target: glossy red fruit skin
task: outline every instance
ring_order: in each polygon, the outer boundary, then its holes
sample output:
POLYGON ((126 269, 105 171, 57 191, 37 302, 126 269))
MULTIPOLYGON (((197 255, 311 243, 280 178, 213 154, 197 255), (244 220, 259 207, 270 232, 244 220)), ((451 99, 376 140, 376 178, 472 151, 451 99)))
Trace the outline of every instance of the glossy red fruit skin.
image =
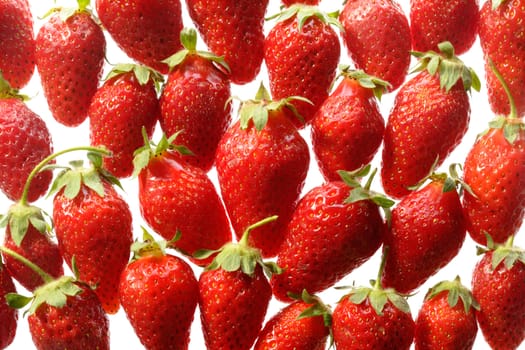
POLYGON ((152 135, 157 121, 160 115, 160 108, 154 84, 151 80, 143 86, 138 82, 133 73, 127 73, 108 80, 97 90, 89 107, 88 113, 89 117, 90 143, 95 146, 104 146, 112 153, 111 157, 103 157, 103 166, 113 175, 119 178, 129 177, 133 171, 133 159, 135 150, 144 145, 144 139, 142 133, 142 127, 148 136, 152 135))
POLYGON ((65 197, 63 190, 57 193, 53 200, 53 220, 59 248, 66 263, 71 267, 73 256, 79 273, 79 280, 97 287, 94 291, 100 300, 105 311, 110 314, 116 313, 120 307, 118 291, 120 275, 128 263, 130 254, 130 246, 133 240, 132 235, 132 219, 129 207, 125 201, 107 181, 103 180, 104 190, 104 197, 100 197, 97 193, 83 185, 78 195, 72 200, 65 197))
POLYGON ((78 285, 82 288, 82 292, 73 297, 67 297, 67 304, 61 308, 57 308, 44 303, 39 307, 35 313, 28 316, 29 330, 36 349, 41 350, 50 350, 69 349, 74 350, 97 349, 109 349, 109 320, 96 295, 90 288, 84 285, 78 285))
POLYGON ((314 6, 319 4, 320 2, 320 0, 281 0, 282 4, 288 7, 294 4, 301 4, 312 5, 314 6))
POLYGON ((286 226, 292 215, 304 184, 310 162, 308 146, 295 127, 282 112, 271 112, 266 126, 259 132, 251 122, 246 130, 241 129, 239 122, 234 123, 226 132, 219 144, 216 159, 216 166, 221 194, 234 229, 236 237, 240 239, 245 229, 253 223, 274 215, 278 216, 277 220, 251 231, 249 238, 250 245, 261 250, 263 257, 275 256, 284 237, 286 226))
POLYGON ((167 64, 161 62, 177 52, 182 48, 180 41, 180 33, 183 27, 181 0, 138 0, 133 2, 122 0, 96 0, 95 4, 98 16, 103 25, 120 48, 131 58, 164 74, 168 73, 169 69, 167 64))
POLYGON ((0 327, 0 349, 5 349, 12 343, 16 335, 18 318, 18 313, 16 309, 14 309, 7 305, 4 296, 8 293, 16 293, 16 288, 10 275, 4 265, 0 261, 0 300, 1 298, 0 307, 0 323, 3 327, 0 327))
POLYGON ((444 162, 461 141, 468 128, 471 109, 468 95, 460 81, 447 92, 440 88, 439 78, 423 71, 405 83, 398 92, 394 101, 394 105, 387 120, 382 151, 381 179, 384 190, 387 195, 399 199, 412 192, 407 188, 413 186, 429 174, 436 161, 438 166, 444 162))
POLYGON ((493 252, 487 252, 475 266, 472 277, 472 292, 474 297, 480 305, 480 310, 476 314, 479 327, 487 343, 495 350, 510 349, 518 349, 525 338, 525 305, 522 300, 525 292, 525 265, 518 261, 510 269, 506 269, 504 263, 500 263, 493 271, 492 264, 493 252))
POLYGON ((339 16, 340 21, 344 29, 343 40, 349 55, 358 69, 362 69, 368 74, 375 76, 387 81, 391 84, 390 91, 396 90, 404 82, 410 63, 411 40, 408 19, 397 2, 390 0, 349 0, 345 4, 339 16))
POLYGON ((486 232, 490 235, 495 243, 503 243, 512 235, 516 233, 522 225, 525 212, 525 134, 522 131, 512 146, 505 138, 502 129, 491 129, 477 140, 465 158, 463 179, 471 187, 475 197, 465 191, 463 198, 463 203, 467 225, 467 230, 471 238, 476 242, 483 245, 487 244, 486 232))
POLYGON ((375 253, 382 243, 384 227, 384 222, 376 205, 370 201, 365 200, 350 204, 343 204, 350 193, 350 188, 341 181, 333 181, 314 188, 307 193, 300 201, 295 210, 285 233, 285 239, 277 253, 277 265, 285 270, 280 274, 273 274, 271 280, 273 293, 278 300, 289 302, 288 292, 299 294, 305 289, 310 293, 316 293, 327 289, 363 263, 375 253))
POLYGON ((468 313, 465 312, 464 305, 460 298, 454 307, 450 306, 448 300, 449 293, 444 291, 430 299, 425 301, 419 311, 415 325, 415 334, 414 341, 416 350, 430 350, 434 349, 453 350, 468 350, 473 348, 478 330, 475 311, 471 308, 468 313))
POLYGON ((142 257, 130 263, 122 273, 120 281, 120 301, 128 319, 141 342, 148 349, 188 349, 190 330, 198 300, 198 283, 190 266, 180 258, 171 255, 163 256, 148 256, 142 257))
POLYGON ((385 305, 382 316, 378 315, 367 300, 360 304, 353 303, 348 297, 344 297, 336 306, 333 313, 332 326, 332 330, 335 344, 338 349, 353 350, 382 349, 409 349, 413 341, 415 324, 410 314, 399 310, 389 302, 385 305))
POLYGON ((10 84, 14 89, 20 89, 27 85, 33 75, 35 68, 35 43, 33 29, 33 20, 31 11, 27 0, 7 0, 0 3, 0 44, 2 48, 0 55, 0 70, 3 76, 10 84))
MULTIPOLYGON (((0 157, 0 189, 11 201, 17 201, 21 198, 24 185, 30 173, 36 165, 53 152, 52 139, 50 132, 42 118, 27 107, 24 102, 16 98, 0 99, 0 153, 4 156, 0 157)), ((52 180, 52 171, 44 171, 35 176, 30 186, 27 199, 29 202, 33 202, 45 194, 52 180)))
POLYGON ((351 171, 356 170, 370 163, 382 143, 385 126, 385 122, 379 110, 378 103, 371 90, 361 87, 357 81, 349 78, 344 78, 337 87, 321 106, 312 120, 312 147, 320 170, 325 180, 330 181, 341 180, 337 171, 342 170, 351 171))
POLYGON ((254 1, 250 0, 186 0, 189 15, 210 52, 218 56, 223 56, 231 69, 231 81, 236 84, 245 84, 253 81, 259 72, 263 61, 264 51, 264 19, 269 0, 254 1))
POLYGON ((492 1, 486 1, 482 6, 480 12, 479 35, 481 47, 484 55, 485 67, 485 76, 489 103, 493 112, 499 115, 509 115, 510 107, 507 96, 499 81, 494 74, 488 62, 489 57, 491 59, 511 91, 517 108, 518 116, 525 116, 525 38, 522 34, 525 29, 523 21, 525 14, 525 2, 521 0, 504 1, 496 10, 492 10, 492 1))
POLYGON ((320 106, 328 96, 330 88, 336 73, 341 51, 338 35, 332 27, 314 16, 306 20, 301 30, 296 16, 276 24, 266 36, 264 48, 264 57, 268 72, 271 94, 274 100, 296 96, 307 98, 311 103, 300 101, 291 101, 304 122, 293 116, 291 120, 300 129, 309 123, 320 106))
POLYGON ((262 326, 272 294, 270 285, 261 268, 257 266, 254 275, 250 276, 239 270, 232 272, 228 272, 222 269, 211 270, 202 272, 199 279, 199 306, 201 314, 201 322, 204 339, 207 349, 212 350, 238 350, 249 349, 253 345, 262 326))
POLYGON ((231 95, 230 82, 227 75, 216 67, 210 60, 197 56, 189 56, 181 65, 177 66, 170 72, 167 82, 164 86, 160 101, 161 111, 160 124, 163 131, 168 137, 182 130, 176 141, 179 145, 183 145, 193 152, 193 156, 176 155, 176 159, 180 162, 189 164, 199 167, 207 172, 212 168, 214 162, 216 150, 219 142, 231 122, 231 105, 229 101, 231 95))
POLYGON ((410 25, 413 50, 422 52, 426 52, 431 50, 438 51, 438 44, 445 41, 451 42, 455 50, 455 55, 460 55, 468 51, 474 43, 478 33, 479 15, 479 0, 463 0, 443 1, 435 0, 431 1, 417 0, 410 0, 410 25))

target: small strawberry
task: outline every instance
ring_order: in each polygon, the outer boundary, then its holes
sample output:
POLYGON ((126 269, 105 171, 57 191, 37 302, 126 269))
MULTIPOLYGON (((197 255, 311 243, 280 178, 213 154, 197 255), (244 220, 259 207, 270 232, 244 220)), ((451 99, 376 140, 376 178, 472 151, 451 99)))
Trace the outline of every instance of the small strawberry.
POLYGON ((27 85, 34 72, 35 66, 35 43, 33 29, 33 17, 27 0, 6 0, 0 2, 0 45, 2 49, 0 53, 0 70, 5 78, 14 88, 19 89, 27 85))
POLYGON ((441 164, 461 141, 468 128, 471 108, 468 93, 471 87, 479 91, 479 81, 473 70, 467 67, 454 54, 454 49, 448 41, 440 44, 440 55, 434 52, 416 53, 420 64, 415 70, 418 74, 402 86, 395 98, 394 105, 390 113, 385 130, 382 158, 381 178, 383 187, 386 193, 395 198, 400 198, 411 192, 409 187, 414 186, 430 172, 437 159, 436 167, 441 164))
POLYGON ((384 120, 380 112, 376 97, 380 98, 381 94, 387 86, 386 82, 368 75, 362 71, 351 71, 346 67, 341 71, 342 80, 336 88, 320 107, 312 121, 312 147, 320 170, 324 178, 328 181, 334 181, 339 179, 338 170, 354 171, 370 163, 382 143, 385 124, 384 120))
MULTIPOLYGON (((278 21, 270 30, 265 39, 264 56, 268 71, 271 93, 274 99, 280 99, 292 96, 299 96, 308 99, 310 103, 299 101, 294 103, 299 113, 307 124, 310 121, 319 107, 328 96, 331 84, 335 76, 340 56, 340 45, 338 36, 331 26, 340 26, 336 19, 331 16, 320 11, 317 7, 298 4, 285 9, 275 16, 278 21)), ((305 126, 297 118, 293 118, 294 123, 299 127, 305 126)))
POLYGON ((5 300, 5 295, 12 293, 16 293, 16 288, 10 275, 0 259, 0 324, 2 325, 0 328, 0 349, 6 349, 13 341, 16 334, 18 318, 18 312, 13 308, 9 307, 5 300))
POLYGON ((462 285, 458 276, 454 281, 444 281, 437 284, 429 290, 420 309, 416 320, 414 341, 416 350, 430 350, 434 349, 451 350, 468 350, 473 348, 478 329, 475 310, 479 310, 479 305, 473 298, 471 291, 462 285))
POLYGON ((36 39, 36 66, 39 73, 42 86, 51 114, 60 123, 67 126, 77 126, 85 120, 91 100, 96 91, 102 72, 105 54, 106 42, 102 30, 88 11, 86 1, 78 0, 79 6, 78 10, 62 10, 53 12, 48 20, 39 30, 36 39))
POLYGON ((164 74, 168 72, 168 66, 162 61, 181 49, 179 35, 183 27, 181 0, 136 0, 131 2, 126 0, 96 0, 96 10, 102 24, 120 48, 131 58, 140 63, 148 66, 164 74))
POLYGON ((468 51, 473 45, 478 33, 479 11, 479 0, 455 0, 451 1, 431 0, 412 0, 410 3, 410 26, 412 42, 412 48, 417 51, 421 51, 438 50, 438 44, 444 41, 448 41, 452 43, 458 55, 462 54, 468 51))
POLYGON ((287 227, 284 240, 277 254, 277 263, 284 272, 272 276, 271 282, 274 295, 281 301, 290 301, 289 293, 298 294, 305 289, 314 294, 327 289, 370 258, 378 249, 382 243, 385 224, 379 210, 380 205, 389 206, 394 204, 370 190, 370 179, 363 189, 355 178, 366 175, 371 167, 367 167, 354 173, 342 173, 343 181, 328 182, 309 191, 299 202, 287 227))
POLYGON ((389 82, 391 91, 395 90, 404 82, 410 63, 410 52, 411 46, 410 29, 408 20, 398 3, 394 0, 347 0, 339 16, 339 20, 344 28, 343 35, 343 41, 351 58, 358 69, 362 69, 369 74, 389 82))
POLYGON ((115 176, 121 178, 130 176, 133 171, 133 154, 136 149, 143 145, 142 129, 144 128, 149 138, 153 133, 155 125, 160 115, 160 108, 155 85, 163 77, 143 66, 125 64, 116 66, 110 73, 106 81, 95 93, 88 110, 90 134, 90 143, 95 146, 104 146, 112 152, 112 156, 104 158, 103 163, 105 168, 115 176))
POLYGON ((262 84, 255 99, 243 102, 240 111, 240 119, 229 128, 219 143, 216 159, 216 165, 219 184, 223 199, 238 240, 247 226, 254 221, 273 215, 279 216, 278 220, 255 230, 250 236, 250 244, 260 249, 264 257, 274 257, 284 237, 285 228, 292 214, 304 184, 309 165, 309 152, 307 144, 290 120, 288 114, 292 114, 290 109, 295 101, 291 98, 272 102, 262 84))
POLYGON ((319 297, 313 296, 304 291, 297 300, 283 308, 269 320, 259 334, 254 350, 267 350, 271 349, 290 350, 306 349, 311 350, 324 350, 330 333, 331 317, 331 312, 327 306, 323 304, 319 297))
POLYGON ((495 247, 489 244, 488 250, 481 251, 484 255, 474 268, 472 279, 472 292, 475 299, 479 302, 480 308, 477 314, 478 325, 485 339, 492 349, 499 350, 518 349, 525 338, 525 303, 523 303, 523 296, 525 292, 525 251, 513 245, 513 235, 504 245, 495 247))
POLYGON ((230 85, 228 74, 229 69, 224 60, 210 53, 196 50, 197 32, 193 29, 184 29, 181 33, 181 39, 184 49, 168 59, 167 61, 171 69, 167 82, 164 86, 160 99, 161 112, 160 123, 163 132, 167 135, 172 135, 180 131, 178 142, 190 149, 195 156, 189 157, 181 155, 178 160, 183 163, 188 163, 201 168, 206 171, 210 170, 213 164, 218 143, 231 122, 230 85))
POLYGON ((141 342, 148 349, 188 349, 190 330, 198 300, 198 283, 190 266, 181 259, 173 255, 166 254, 165 250, 167 242, 154 242, 152 236, 145 232, 143 242, 135 242, 132 247, 134 255, 132 260, 122 273, 120 281, 120 300, 127 317, 141 342))
POLYGON ((231 79, 233 83, 244 84, 252 81, 259 73, 264 54, 264 18, 269 0, 186 0, 188 11, 191 18, 197 29, 210 51, 219 56, 223 57, 231 69, 231 79))

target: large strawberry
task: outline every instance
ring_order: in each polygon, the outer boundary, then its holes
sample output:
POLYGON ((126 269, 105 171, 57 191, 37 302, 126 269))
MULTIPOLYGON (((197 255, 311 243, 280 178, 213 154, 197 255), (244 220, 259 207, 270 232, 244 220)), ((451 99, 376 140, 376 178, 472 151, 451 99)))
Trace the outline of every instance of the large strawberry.
POLYGON ((16 293, 16 288, 10 275, 0 259, 0 323, 3 327, 0 327, 0 349, 6 349, 13 341, 16 334, 18 318, 18 312, 13 308, 9 307, 5 300, 5 296, 10 293, 16 293))
POLYGON ((438 50, 438 44, 444 41, 448 41, 452 43, 458 55, 462 54, 468 51, 473 45, 478 33, 479 11, 479 0, 455 0, 451 1, 431 0, 412 0, 410 3, 410 26, 413 50, 421 51, 438 50))
POLYGON ((237 84, 244 84, 252 81, 259 73, 264 54, 264 18, 269 0, 186 0, 189 15, 210 51, 219 56, 223 56, 225 60, 231 68, 231 81, 237 84))
POLYGON ((101 22, 120 48, 130 57, 139 62, 163 73, 168 73, 168 65, 161 62, 181 49, 179 34, 183 27, 181 0, 137 0, 133 1, 121 0, 96 0, 96 10, 101 22))
POLYGON ((33 29, 33 20, 31 11, 27 0, 6 0, 0 2, 0 45, 2 49, 0 53, 0 70, 7 81, 15 88, 19 89, 27 85, 33 74, 35 67, 35 43, 33 29))
POLYGON ((350 71, 347 67, 341 71, 342 80, 336 88, 324 102, 313 118, 311 131, 313 151, 322 174, 327 181, 339 180, 338 170, 354 171, 370 163, 382 143, 385 124, 384 120, 380 112, 376 97, 380 97, 386 87, 387 83, 379 79, 372 77, 361 71, 350 71))
POLYGON ((396 0, 347 0, 339 16, 340 21, 344 29, 343 39, 349 55, 358 69, 362 69, 369 74, 387 81, 391 84, 390 90, 395 90, 404 82, 410 63, 410 54, 411 44, 409 21, 396 0))
POLYGON ((490 244, 480 261, 475 266, 472 277, 472 292, 475 299, 479 302, 480 308, 477 314, 478 325, 485 339, 492 349, 501 350, 518 349, 525 338, 525 303, 523 303, 523 296, 525 292, 525 251, 513 245, 513 236, 503 245, 494 247, 490 244))
POLYGON ((285 239, 277 253, 277 263, 284 271, 280 274, 273 275, 271 281, 273 292, 277 299, 284 301, 291 301, 289 293, 300 294, 303 289, 315 294, 327 289, 370 258, 382 244, 385 225, 379 209, 379 204, 387 206, 394 204, 370 190, 370 181, 363 189, 353 177, 364 176, 369 167, 362 171, 358 171, 354 174, 346 173, 343 177, 345 181, 328 182, 312 189, 301 199, 295 210, 285 233, 285 239))
POLYGON ((518 116, 525 116, 525 37, 523 33, 525 29, 525 24, 523 20, 525 16, 525 0, 487 0, 482 6, 480 14, 479 33, 480 42, 484 57, 488 100, 494 113, 507 115, 510 111, 510 106, 504 90, 490 67, 490 60, 492 60, 511 90, 515 100, 518 116))
MULTIPOLYGON (((336 19, 331 16, 320 11, 317 7, 298 4, 293 5, 276 15, 278 22, 272 27, 265 40, 264 56, 269 78, 271 95, 275 99, 280 99, 292 96, 302 96, 311 102, 296 101, 295 105, 299 113, 306 123, 310 121, 319 107, 328 96, 331 85, 336 73, 341 51, 338 35, 331 26, 340 26, 336 19)), ((296 118, 292 118, 296 125, 300 127, 305 125, 296 118)))
POLYGON ((271 101, 265 89, 262 85, 255 99, 243 102, 240 113, 240 119, 229 128, 220 142, 216 157, 216 165, 219 183, 223 199, 238 240, 248 225, 271 215, 279 215, 278 220, 255 230, 250 236, 250 243, 261 250, 264 257, 274 256, 283 240, 286 226, 291 217, 305 180, 309 165, 309 150, 306 142, 289 119, 291 100, 271 101))
POLYGON ((94 20, 86 7, 86 1, 79 0, 79 9, 72 11, 64 9, 53 12, 48 20, 40 29, 36 38, 36 65, 47 102, 52 115, 59 122, 67 126, 77 126, 85 120, 91 100, 96 91, 102 71, 105 55, 106 41, 101 28, 94 20))
POLYGON ((165 252, 166 242, 154 242, 152 236, 145 232, 143 242, 135 242, 132 248, 134 254, 133 259, 123 272, 120 281, 120 300, 127 317, 141 342, 149 350, 173 349, 188 349, 190 330, 198 300, 199 291, 197 281, 191 268, 185 261, 180 258, 165 252))
POLYGON ((177 141, 192 151, 193 157, 182 156, 178 157, 179 161, 197 166, 206 171, 210 170, 213 164, 218 143, 231 122, 230 85, 227 65, 224 60, 210 53, 196 50, 197 32, 193 29, 184 29, 181 33, 181 39, 184 49, 168 59, 167 61, 171 69, 167 82, 164 86, 160 99, 161 112, 160 123, 163 132, 167 135, 172 135, 181 131, 177 141))
POLYGON ((153 72, 144 66, 130 65, 118 65, 111 71, 108 78, 95 94, 88 109, 90 132, 90 143, 95 146, 104 146, 113 153, 111 157, 105 157, 103 163, 105 168, 115 176, 121 178, 130 176, 133 171, 133 152, 144 144, 142 133, 143 127, 149 138, 153 134, 154 128, 160 115, 160 110, 156 87, 161 78, 158 73, 153 72))
POLYGON ((449 42, 442 42, 440 46, 440 54, 433 52, 415 54, 420 60, 420 64, 416 69, 419 73, 403 85, 397 94, 387 122, 384 138, 382 157, 381 179, 385 192, 392 197, 400 198, 410 193, 409 187, 415 185, 429 173, 435 163, 439 166, 458 145, 467 131, 470 117, 470 102, 468 92, 470 88, 479 89, 479 81, 473 71, 465 66, 454 54, 454 50, 449 42))

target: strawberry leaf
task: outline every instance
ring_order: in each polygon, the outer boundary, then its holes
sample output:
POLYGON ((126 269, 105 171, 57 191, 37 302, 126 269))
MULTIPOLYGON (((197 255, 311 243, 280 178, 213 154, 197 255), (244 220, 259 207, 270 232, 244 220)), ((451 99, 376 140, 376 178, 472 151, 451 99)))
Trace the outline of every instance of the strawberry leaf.
POLYGON ((32 297, 28 297, 15 293, 7 293, 5 296, 6 301, 9 306, 15 309, 21 309, 28 305, 33 299, 32 297))

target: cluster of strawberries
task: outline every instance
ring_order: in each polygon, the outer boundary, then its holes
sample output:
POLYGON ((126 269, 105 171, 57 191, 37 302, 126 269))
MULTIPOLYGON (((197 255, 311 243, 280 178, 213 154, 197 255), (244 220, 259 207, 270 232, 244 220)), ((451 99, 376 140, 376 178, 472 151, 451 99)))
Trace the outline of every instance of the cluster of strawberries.
POLYGON ((5 228, 0 267, 0 349, 10 346, 17 330, 18 309, 27 307, 29 330, 37 349, 109 349, 109 316, 123 309, 140 342, 148 349, 187 349, 197 307, 207 349, 326 349, 330 338, 337 349, 446 349, 472 349, 479 330, 492 349, 517 349, 525 338, 525 251, 513 244, 525 216, 525 54, 525 0, 449 1, 411 0, 409 18, 394 0, 347 0, 336 13, 322 12, 318 0, 282 0, 282 12, 266 19, 269 0, 114 0, 78 1, 78 8, 51 10, 34 36, 33 16, 28 0, 0 0, 0 190, 12 203, 0 222, 5 228), (488 100, 495 118, 471 147, 462 164, 451 164, 448 173, 437 172, 463 140, 470 124, 471 90, 479 90, 483 81, 457 56, 469 51, 478 37, 483 53, 488 100), (54 151, 52 137, 45 120, 29 108, 20 92, 36 73, 53 121, 72 129, 88 123, 90 144, 54 151), (415 319, 407 300, 458 255, 467 237, 479 245, 482 256, 472 274, 471 289, 456 278, 431 287, 415 319), (351 274, 381 250, 382 260, 371 287, 352 287, 332 309, 319 296, 351 274), (136 186, 139 215, 153 232, 134 233, 134 213, 121 191, 123 179, 136 186), (116 64, 104 79, 107 40, 112 40, 135 64, 116 64), (261 84, 254 98, 238 102, 232 95, 232 87, 242 88, 259 77, 264 72, 270 89, 261 84), (304 191, 312 154, 324 181, 304 191), (387 121, 380 112, 381 96, 396 93, 387 121), (382 160, 379 172, 382 194, 372 188, 377 170, 369 165, 377 156, 382 160), (62 155, 83 151, 88 160, 59 164, 62 155), (267 313, 272 299, 285 304, 274 316, 267 313), (34 203, 52 198, 52 210, 49 214, 34 203), (352 65, 341 66, 342 42, 352 65), (18 295, 13 279, 33 295, 18 295), (188 15, 196 29, 184 27, 183 16, 188 15), (196 49, 200 37, 208 50, 196 49), (412 60, 418 61, 407 79, 412 60))

